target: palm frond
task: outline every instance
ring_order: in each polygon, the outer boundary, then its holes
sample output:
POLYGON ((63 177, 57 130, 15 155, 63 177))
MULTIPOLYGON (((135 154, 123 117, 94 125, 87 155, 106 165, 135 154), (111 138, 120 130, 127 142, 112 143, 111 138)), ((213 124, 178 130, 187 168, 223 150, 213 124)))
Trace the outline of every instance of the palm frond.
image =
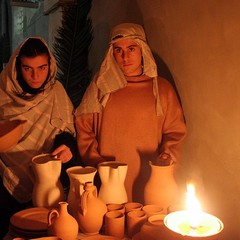
POLYGON ((81 101, 83 95, 86 89, 90 82, 91 78, 91 72, 88 66, 88 55, 91 45, 93 38, 92 23, 88 16, 91 6, 92 0, 77 0, 76 4, 68 9, 65 14, 64 20, 62 26, 58 28, 57 33, 53 46, 54 52, 58 67, 57 79, 62 83, 68 94, 74 106, 77 107, 81 101))

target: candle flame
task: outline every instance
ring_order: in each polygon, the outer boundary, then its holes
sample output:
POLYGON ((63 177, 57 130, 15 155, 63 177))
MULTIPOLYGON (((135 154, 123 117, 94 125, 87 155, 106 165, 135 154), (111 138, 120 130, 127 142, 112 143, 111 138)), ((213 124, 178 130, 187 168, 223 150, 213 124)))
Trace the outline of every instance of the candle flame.
POLYGON ((190 226, 194 229, 198 227, 199 225, 199 220, 201 213, 201 207, 200 203, 196 197, 195 194, 195 188, 193 184, 188 184, 187 187, 187 191, 186 206, 189 216, 190 226))

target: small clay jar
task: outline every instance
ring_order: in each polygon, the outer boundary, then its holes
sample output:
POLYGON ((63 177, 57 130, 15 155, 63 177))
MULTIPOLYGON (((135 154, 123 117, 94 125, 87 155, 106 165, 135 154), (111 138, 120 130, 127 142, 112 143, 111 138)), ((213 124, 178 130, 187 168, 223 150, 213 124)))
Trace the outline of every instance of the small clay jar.
POLYGON ((69 214, 67 209, 68 203, 66 202, 59 202, 59 210, 55 209, 51 210, 48 215, 48 235, 51 236, 56 236, 62 239, 63 240, 77 240, 78 238, 78 224, 74 217, 73 217, 69 214))

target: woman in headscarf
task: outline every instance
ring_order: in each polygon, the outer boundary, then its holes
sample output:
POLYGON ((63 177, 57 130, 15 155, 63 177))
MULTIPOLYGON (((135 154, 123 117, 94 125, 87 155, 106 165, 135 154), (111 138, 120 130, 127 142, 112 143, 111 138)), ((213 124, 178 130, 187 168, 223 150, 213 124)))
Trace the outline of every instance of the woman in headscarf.
POLYGON ((0 120, 13 120, 17 119, 25 121, 23 128, 23 132, 18 143, 10 149, 5 152, 0 152, 0 210, 1 240, 7 230, 10 216, 15 212, 23 209, 27 206, 31 206, 31 200, 34 181, 34 175, 31 166, 31 159, 36 155, 44 153, 49 153, 61 159, 62 163, 62 170, 61 179, 65 189, 70 184, 65 169, 70 166, 75 165, 74 154, 78 153, 75 138, 75 131, 73 115, 73 106, 64 89, 61 83, 55 79, 57 70, 56 62, 45 41, 41 38, 35 37, 31 37, 22 42, 12 55, 9 61, 0 76, 0 120))
POLYGON ((83 161, 87 165, 97 166, 101 162, 110 160, 114 160, 128 164, 128 172, 125 180, 125 184, 128 196, 128 201, 134 201, 143 202, 143 189, 149 177, 150 172, 149 161, 157 161, 157 159, 163 159, 165 164, 169 164, 169 157, 172 161, 179 162, 181 146, 186 133, 185 123, 182 110, 175 92, 170 83, 164 79, 158 76, 156 64, 146 40, 145 33, 141 25, 130 23, 123 23, 116 26, 112 29, 109 48, 98 72, 92 81, 85 94, 81 103, 76 111, 76 121, 78 148, 83 161))

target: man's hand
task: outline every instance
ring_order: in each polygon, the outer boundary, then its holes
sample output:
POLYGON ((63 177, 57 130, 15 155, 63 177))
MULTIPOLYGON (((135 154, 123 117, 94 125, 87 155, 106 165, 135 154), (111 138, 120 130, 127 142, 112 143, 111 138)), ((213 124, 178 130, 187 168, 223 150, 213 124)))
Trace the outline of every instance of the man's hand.
POLYGON ((160 154, 160 156, 158 158, 153 161, 154 166, 155 165, 162 166, 167 166, 172 164, 173 162, 172 158, 171 160, 171 155, 167 153, 163 152, 165 153, 160 154))
POLYGON ((56 157, 62 161, 62 163, 65 163, 69 161, 72 157, 73 156, 71 151, 70 148, 63 144, 64 145, 61 145, 54 150, 51 154, 51 155, 56 157))

